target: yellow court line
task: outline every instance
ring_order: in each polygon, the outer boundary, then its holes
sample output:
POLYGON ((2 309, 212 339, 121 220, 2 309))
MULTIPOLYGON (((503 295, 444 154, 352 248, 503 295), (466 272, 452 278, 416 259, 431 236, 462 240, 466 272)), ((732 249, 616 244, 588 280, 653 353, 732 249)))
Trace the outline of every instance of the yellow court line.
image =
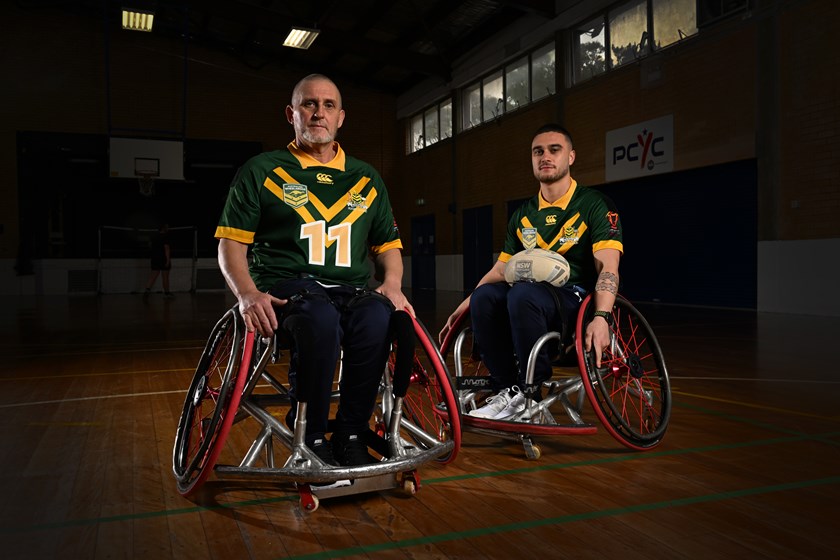
POLYGON ((763 410, 807 417, 829 421, 837 421, 837 417, 830 417, 793 410, 775 407, 766 406, 757 404, 734 400, 682 392, 671 390, 672 394, 691 397, 706 400, 746 407, 763 410))

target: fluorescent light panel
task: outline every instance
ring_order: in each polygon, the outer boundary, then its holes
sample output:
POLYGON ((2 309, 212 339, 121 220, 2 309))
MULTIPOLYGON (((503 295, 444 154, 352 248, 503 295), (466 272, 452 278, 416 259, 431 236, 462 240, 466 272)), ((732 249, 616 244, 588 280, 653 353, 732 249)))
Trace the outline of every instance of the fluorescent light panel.
POLYGON ((308 49, 313 43, 319 34, 319 31, 314 29, 300 28, 292 28, 285 40, 283 44, 284 46, 302 49, 308 49))
POLYGON ((123 29, 151 32, 153 27, 154 13, 152 12, 122 8, 122 25, 123 29))

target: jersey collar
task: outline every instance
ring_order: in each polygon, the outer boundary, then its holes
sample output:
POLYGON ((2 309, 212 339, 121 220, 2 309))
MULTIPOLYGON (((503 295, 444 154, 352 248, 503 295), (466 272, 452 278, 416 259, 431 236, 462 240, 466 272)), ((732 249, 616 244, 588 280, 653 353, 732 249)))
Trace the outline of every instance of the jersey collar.
POLYGON ((563 210, 567 208, 577 186, 577 182, 573 179, 571 179, 570 187, 566 193, 562 197, 552 202, 545 201, 540 191, 538 194, 539 205, 538 210, 542 210, 546 208, 554 207, 558 207, 563 210))
POLYGON ((290 152, 299 162, 303 169, 310 167, 327 167, 342 171, 345 171, 346 157, 344 152, 338 142, 334 143, 337 152, 335 157, 330 162, 324 163, 317 160, 307 153, 302 150, 296 145, 295 141, 291 141, 287 147, 290 152))

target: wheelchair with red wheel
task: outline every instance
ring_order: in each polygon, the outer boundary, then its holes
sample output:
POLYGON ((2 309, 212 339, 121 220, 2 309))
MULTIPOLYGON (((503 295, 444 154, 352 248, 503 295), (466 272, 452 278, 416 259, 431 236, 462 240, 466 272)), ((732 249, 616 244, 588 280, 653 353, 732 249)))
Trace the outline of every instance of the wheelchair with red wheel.
POLYGON ((374 415, 365 438, 377 461, 370 464, 348 467, 333 466, 322 461, 304 442, 307 403, 303 394, 298 399, 294 427, 288 426, 277 418, 285 418, 291 407, 289 386, 279 380, 288 370, 288 362, 283 363, 278 334, 265 338, 247 330, 235 305, 225 313, 212 330, 189 387, 177 429, 173 453, 173 469, 179 492, 186 497, 194 493, 215 473, 218 478, 254 479, 260 477, 291 484, 298 490, 302 510, 315 511, 321 498, 400 488, 413 495, 420 487, 419 466, 431 461, 445 464, 454 460, 458 454, 461 438, 459 410, 448 372, 436 345, 424 326, 405 312, 394 313, 403 316, 382 375, 374 415), (216 464, 231 458, 237 458, 237 464, 216 464), (235 425, 241 432, 229 439, 235 425))
POLYGON ((476 409, 490 390, 489 375, 472 340, 468 309, 458 317, 441 344, 441 354, 454 362, 454 385, 464 430, 520 439, 527 459, 538 459, 542 451, 532 436, 589 435, 597 433, 597 426, 583 420, 586 397, 595 414, 607 432, 623 445, 634 450, 650 450, 660 443, 667 429, 672 403, 667 367, 659 344, 649 324, 638 310, 625 298, 618 296, 613 307, 609 346, 602 355, 601 368, 596 367, 594 352, 585 352, 583 335, 596 310, 591 293, 582 301, 577 317, 574 332, 567 336, 557 332, 549 332, 538 339, 527 358, 525 393, 527 397, 524 411, 513 418, 500 419, 471 416, 469 411, 476 409), (537 388, 533 384, 536 357, 545 344, 555 344, 559 353, 552 378, 537 388), (539 402, 531 397, 538 392, 545 395, 539 402), (577 365, 577 371, 567 372, 569 365, 577 365))

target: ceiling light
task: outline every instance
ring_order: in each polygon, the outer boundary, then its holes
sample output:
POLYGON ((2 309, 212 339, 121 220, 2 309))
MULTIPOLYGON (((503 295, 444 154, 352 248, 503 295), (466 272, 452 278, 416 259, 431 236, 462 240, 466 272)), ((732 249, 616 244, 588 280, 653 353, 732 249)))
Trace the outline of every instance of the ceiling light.
POLYGON ((299 28, 292 28, 285 40, 283 44, 284 46, 302 49, 308 49, 312 44, 319 34, 319 31, 315 29, 299 28))
POLYGON ((151 32, 153 27, 154 13, 149 11, 144 11, 126 8, 122 8, 122 25, 123 29, 151 32))

